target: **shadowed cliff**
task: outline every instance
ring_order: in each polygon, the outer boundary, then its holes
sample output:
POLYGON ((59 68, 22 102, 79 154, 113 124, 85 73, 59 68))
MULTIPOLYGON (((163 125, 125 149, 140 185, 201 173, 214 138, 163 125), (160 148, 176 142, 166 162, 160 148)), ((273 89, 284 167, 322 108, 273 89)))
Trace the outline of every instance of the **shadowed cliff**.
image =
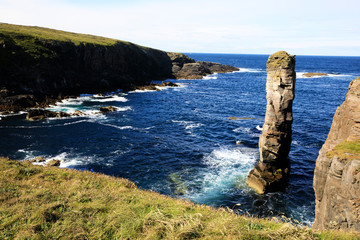
MULTIPOLYGON (((98 93, 108 91, 114 91, 118 89, 128 90, 136 87, 150 84, 152 80, 161 80, 180 77, 176 73, 181 71, 185 64, 195 64, 194 60, 181 53, 170 53, 137 45, 132 43, 106 38, 89 35, 73 33, 38 27, 30 27, 0 23, 0 111, 16 111, 35 106, 40 107, 58 99, 73 95, 78 95, 82 93, 98 93)), ((201 77, 219 70, 205 66, 201 71, 196 73, 201 77)), ((180 75, 182 78, 188 78, 196 74, 190 73, 180 75)), ((238 69, 233 68, 226 71, 233 71, 238 69)))

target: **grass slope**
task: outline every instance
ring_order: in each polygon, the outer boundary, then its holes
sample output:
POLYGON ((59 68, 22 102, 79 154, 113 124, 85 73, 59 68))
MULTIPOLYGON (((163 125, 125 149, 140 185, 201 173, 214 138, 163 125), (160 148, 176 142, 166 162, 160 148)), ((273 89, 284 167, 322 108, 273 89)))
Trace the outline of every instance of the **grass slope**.
POLYGON ((356 239, 356 236, 339 232, 330 232, 314 233, 311 229, 296 227, 289 224, 256 218, 251 218, 234 214, 224 209, 217 209, 183 200, 170 198, 154 192, 140 190, 131 182, 124 179, 83 171, 78 171, 53 167, 34 166, 27 162, 13 161, 0 157, 0 239, 166 239, 356 239))
POLYGON ((46 28, 34 26, 28 26, 0 23, 0 47, 12 45, 19 47, 26 53, 30 55, 34 59, 45 58, 51 58, 56 57, 56 53, 48 48, 47 43, 59 42, 62 43, 71 43, 77 46, 81 44, 92 44, 107 47, 117 45, 125 45, 139 48, 145 50, 150 49, 150 48, 124 41, 108 38, 86 34, 81 34, 46 28))
MULTIPOLYGON (((12 36, 27 36, 39 39, 51 40, 67 42, 72 42, 76 45, 79 45, 81 43, 87 43, 103 45, 107 46, 108 45, 112 45, 120 41, 118 40, 96 36, 85 34, 81 34, 63 31, 33 26, 27 26, 8 24, 4 23, 0 23, 0 33, 6 34, 12 36)), ((121 41, 124 43, 129 43, 125 42, 121 41)))

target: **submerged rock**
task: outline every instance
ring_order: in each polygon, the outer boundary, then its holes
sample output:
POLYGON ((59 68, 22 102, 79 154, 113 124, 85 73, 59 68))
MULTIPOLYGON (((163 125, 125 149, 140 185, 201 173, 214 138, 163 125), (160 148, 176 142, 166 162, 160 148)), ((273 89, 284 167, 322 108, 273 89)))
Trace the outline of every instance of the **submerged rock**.
POLYGON ((266 85, 267 97, 267 105, 264 125, 262 134, 259 140, 260 160, 250 172, 247 178, 247 184, 261 194, 268 192, 283 190, 286 187, 288 179, 290 167, 290 162, 288 158, 288 154, 290 150, 292 132, 291 127, 293 119, 292 114, 292 102, 294 98, 295 82, 296 77, 295 70, 295 56, 289 54, 283 51, 280 51, 270 56, 267 62, 267 81, 266 85))
POLYGON ((337 110, 334 116, 331 128, 327 138, 319 153, 316 163, 313 186, 314 188, 316 201, 315 214, 315 220, 312 227, 319 230, 330 229, 353 231, 360 232, 360 76, 350 83, 349 89, 344 102, 337 110))
POLYGON ((188 190, 186 186, 182 180, 180 175, 179 172, 174 172, 169 175, 171 182, 173 182, 175 186, 173 187, 175 188, 174 193, 177 195, 182 195, 186 194, 188 190))
POLYGON ((101 107, 100 110, 101 113, 113 112, 116 111, 116 108, 112 106, 109 106, 105 107, 101 107))
POLYGON ((304 77, 308 77, 311 78, 309 77, 320 76, 328 76, 328 74, 326 73, 317 73, 311 72, 313 73, 304 73, 303 75, 304 77))

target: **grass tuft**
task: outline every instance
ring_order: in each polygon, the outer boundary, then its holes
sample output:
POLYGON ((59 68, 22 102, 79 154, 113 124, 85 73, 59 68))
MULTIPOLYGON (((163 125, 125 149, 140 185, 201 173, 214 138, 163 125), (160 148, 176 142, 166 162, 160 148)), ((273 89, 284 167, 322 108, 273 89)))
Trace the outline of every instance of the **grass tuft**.
POLYGON ((354 159, 360 160, 360 138, 359 140, 351 141, 344 141, 337 145, 333 150, 328 152, 327 155, 327 157, 331 158, 336 156, 342 160, 347 161, 356 160, 354 159))

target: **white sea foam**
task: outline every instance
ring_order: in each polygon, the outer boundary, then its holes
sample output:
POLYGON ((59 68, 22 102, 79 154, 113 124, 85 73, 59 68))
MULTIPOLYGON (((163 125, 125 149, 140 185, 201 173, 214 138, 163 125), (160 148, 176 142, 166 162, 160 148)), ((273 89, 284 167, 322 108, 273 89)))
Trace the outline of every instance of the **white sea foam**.
POLYGON ((133 91, 128 92, 131 93, 142 93, 151 92, 155 92, 158 90, 141 90, 137 89, 133 91))
POLYGON ((236 72, 245 73, 243 72, 250 73, 256 73, 265 72, 265 70, 258 69, 248 68, 240 68, 240 70, 238 71, 234 71, 236 72))
POLYGON ((233 130, 235 132, 240 132, 250 134, 252 132, 250 128, 246 127, 239 127, 233 130))
POLYGON ((200 127, 204 125, 205 124, 200 123, 196 123, 192 121, 184 121, 172 120, 172 122, 177 123, 182 126, 184 126, 186 130, 187 130, 200 127))
POLYGON ((207 80, 214 79, 218 79, 218 73, 213 73, 215 74, 211 74, 203 77, 202 79, 207 80))
POLYGON ((96 97, 91 99, 91 101, 102 102, 126 102, 129 100, 124 97, 120 96, 101 97, 100 95, 100 97, 96 97))
MULTIPOLYGON (((198 202, 207 202, 220 196, 225 192, 234 188, 236 183, 239 185, 238 181, 244 181, 248 173, 252 168, 256 160, 257 154, 256 149, 245 148, 236 148, 232 149, 223 147, 212 151, 211 153, 203 158, 203 162, 207 167, 196 177, 197 182, 201 184, 200 189, 193 192, 187 197, 198 202)), ((240 183, 241 186, 246 184, 240 183)))
POLYGON ((104 126, 106 126, 122 130, 129 129, 135 129, 134 127, 130 126, 119 126, 112 124, 102 123, 98 123, 104 126))
POLYGON ((257 125, 256 128, 258 131, 262 131, 264 129, 259 125, 257 125))
POLYGON ((248 127, 239 127, 233 130, 235 132, 244 133, 252 137, 259 137, 260 135, 260 133, 258 131, 263 131, 261 130, 263 129, 259 127, 261 126, 258 126, 254 128, 258 129, 256 130, 259 130, 255 132, 250 128, 248 127))

